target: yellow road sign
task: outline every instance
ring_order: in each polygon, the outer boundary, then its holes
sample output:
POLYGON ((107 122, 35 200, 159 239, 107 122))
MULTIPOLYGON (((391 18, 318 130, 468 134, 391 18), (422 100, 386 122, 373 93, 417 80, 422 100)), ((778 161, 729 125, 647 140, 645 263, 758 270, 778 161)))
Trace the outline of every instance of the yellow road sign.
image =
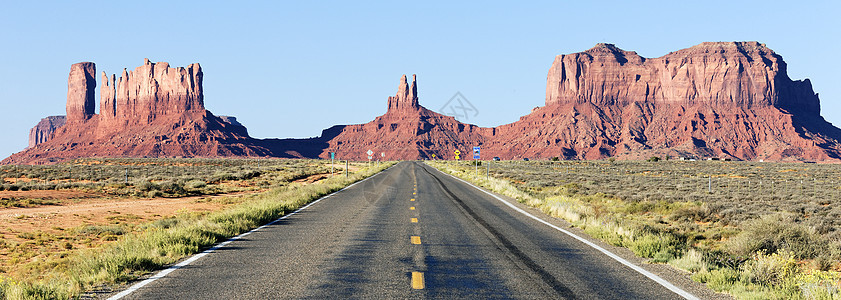
POLYGON ((454 153, 456 156, 460 155, 461 152, 459 150, 455 150, 454 153))

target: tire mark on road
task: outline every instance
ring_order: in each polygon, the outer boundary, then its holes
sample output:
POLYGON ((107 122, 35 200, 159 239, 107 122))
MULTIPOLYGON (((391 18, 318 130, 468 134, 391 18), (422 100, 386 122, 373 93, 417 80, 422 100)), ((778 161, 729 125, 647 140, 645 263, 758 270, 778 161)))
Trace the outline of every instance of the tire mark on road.
POLYGON ((558 295, 566 299, 574 299, 576 298, 572 291, 551 274, 547 272, 544 268, 529 257, 524 253, 515 245, 465 204, 460 198, 456 196, 445 186, 441 180, 430 172, 424 166, 422 169, 434 179, 446 194, 472 218, 475 222, 481 226, 497 239, 513 256, 519 260, 536 274, 545 283, 558 293, 558 295))

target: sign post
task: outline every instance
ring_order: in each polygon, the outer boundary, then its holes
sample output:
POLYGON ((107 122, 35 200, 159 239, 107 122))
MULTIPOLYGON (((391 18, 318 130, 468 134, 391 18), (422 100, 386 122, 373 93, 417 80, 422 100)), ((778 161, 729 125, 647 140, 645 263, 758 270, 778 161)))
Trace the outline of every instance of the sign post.
POLYGON ((331 177, 335 176, 334 175, 334 166, 335 152, 329 152, 331 161, 331 177))
POLYGON ((475 171, 477 174, 478 176, 478 166, 480 158, 480 146, 474 146, 473 149, 473 157, 474 161, 475 171))
POLYGON ((373 153, 374 153, 373 151, 369 149, 366 153, 368 157, 369 162, 370 164, 370 162, 373 157, 373 153))

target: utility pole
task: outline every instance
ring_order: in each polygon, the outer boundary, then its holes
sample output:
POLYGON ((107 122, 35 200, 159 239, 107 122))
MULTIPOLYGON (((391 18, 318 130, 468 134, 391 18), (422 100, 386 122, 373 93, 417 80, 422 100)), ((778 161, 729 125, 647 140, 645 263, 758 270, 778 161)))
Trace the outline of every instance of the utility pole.
POLYGON ((346 160, 346 167, 345 171, 346 175, 346 178, 349 178, 349 160, 346 160))
POLYGON ((490 161, 489 161, 486 167, 487 168, 486 171, 486 179, 489 179, 489 173, 490 161))
POLYGON ((709 180, 708 185, 708 192, 711 193, 712 193, 711 190, 711 175, 708 175, 709 180))
POLYGON ((125 184, 128 184, 128 167, 126 167, 125 170, 125 184))

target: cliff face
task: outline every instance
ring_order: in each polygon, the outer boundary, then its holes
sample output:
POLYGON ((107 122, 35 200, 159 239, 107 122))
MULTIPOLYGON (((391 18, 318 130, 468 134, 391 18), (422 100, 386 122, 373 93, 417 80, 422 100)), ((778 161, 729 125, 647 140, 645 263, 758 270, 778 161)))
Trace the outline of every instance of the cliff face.
POLYGON ((185 68, 180 67, 170 68, 167 62, 153 63, 146 59, 143 65, 138 67, 133 71, 123 70, 122 75, 117 79, 113 74, 110 79, 103 71, 103 79, 106 83, 101 87, 101 116, 102 120, 116 126, 123 126, 145 124, 149 124, 159 117, 181 114, 187 112, 199 112, 204 110, 202 85, 203 75, 200 64, 192 64, 185 68))
POLYGON ((81 62, 83 63, 72 64, 69 76, 68 83, 67 104, 66 102, 67 121, 73 123, 86 121, 95 114, 95 89, 96 85, 95 76, 96 69, 94 63, 90 62, 81 62))
POLYGON ((132 71, 123 70, 122 75, 118 80, 115 75, 108 77, 103 71, 100 98, 100 114, 94 114, 95 65, 89 62, 74 64, 71 68, 68 84, 67 111, 67 124, 63 126, 51 126, 53 120, 43 121, 31 131, 30 143, 31 147, 4 160, 2 164, 17 163, 40 164, 81 157, 171 157, 268 156, 273 155, 270 151, 256 144, 255 140, 249 137, 246 129, 233 118, 218 118, 204 108, 202 84, 203 74, 199 64, 192 64, 185 68, 170 68, 167 62, 153 63, 146 59, 143 65, 132 71))
POLYGON ((639 56, 634 52, 624 51, 610 44, 600 44, 584 52, 557 56, 547 76, 546 104, 577 102, 590 102, 600 106, 611 105, 625 106, 637 102, 685 105, 707 104, 713 106, 735 106, 747 109, 771 106, 811 114, 818 114, 820 109, 818 96, 813 92, 809 81, 791 81, 786 74, 786 65, 782 58, 764 45, 756 42, 718 42, 707 43, 670 53, 662 57, 649 59, 639 56))
POLYGON ((31 148, 50 139, 51 135, 60 127, 64 126, 66 122, 66 116, 50 116, 45 118, 44 118, 34 127, 30 130, 29 139, 29 143, 28 148, 31 148))
POLYGON ((501 126, 489 146, 500 150, 503 156, 558 157, 573 159, 598 159, 613 156, 628 158, 644 158, 651 155, 779 160, 837 160, 841 155, 839 130, 821 118, 818 96, 812 90, 809 80, 793 81, 788 77, 784 60, 763 44, 755 42, 727 42, 723 43, 705 43, 656 58, 645 58, 609 44, 600 44, 584 52, 557 56, 547 75, 546 105, 514 123, 501 126))

